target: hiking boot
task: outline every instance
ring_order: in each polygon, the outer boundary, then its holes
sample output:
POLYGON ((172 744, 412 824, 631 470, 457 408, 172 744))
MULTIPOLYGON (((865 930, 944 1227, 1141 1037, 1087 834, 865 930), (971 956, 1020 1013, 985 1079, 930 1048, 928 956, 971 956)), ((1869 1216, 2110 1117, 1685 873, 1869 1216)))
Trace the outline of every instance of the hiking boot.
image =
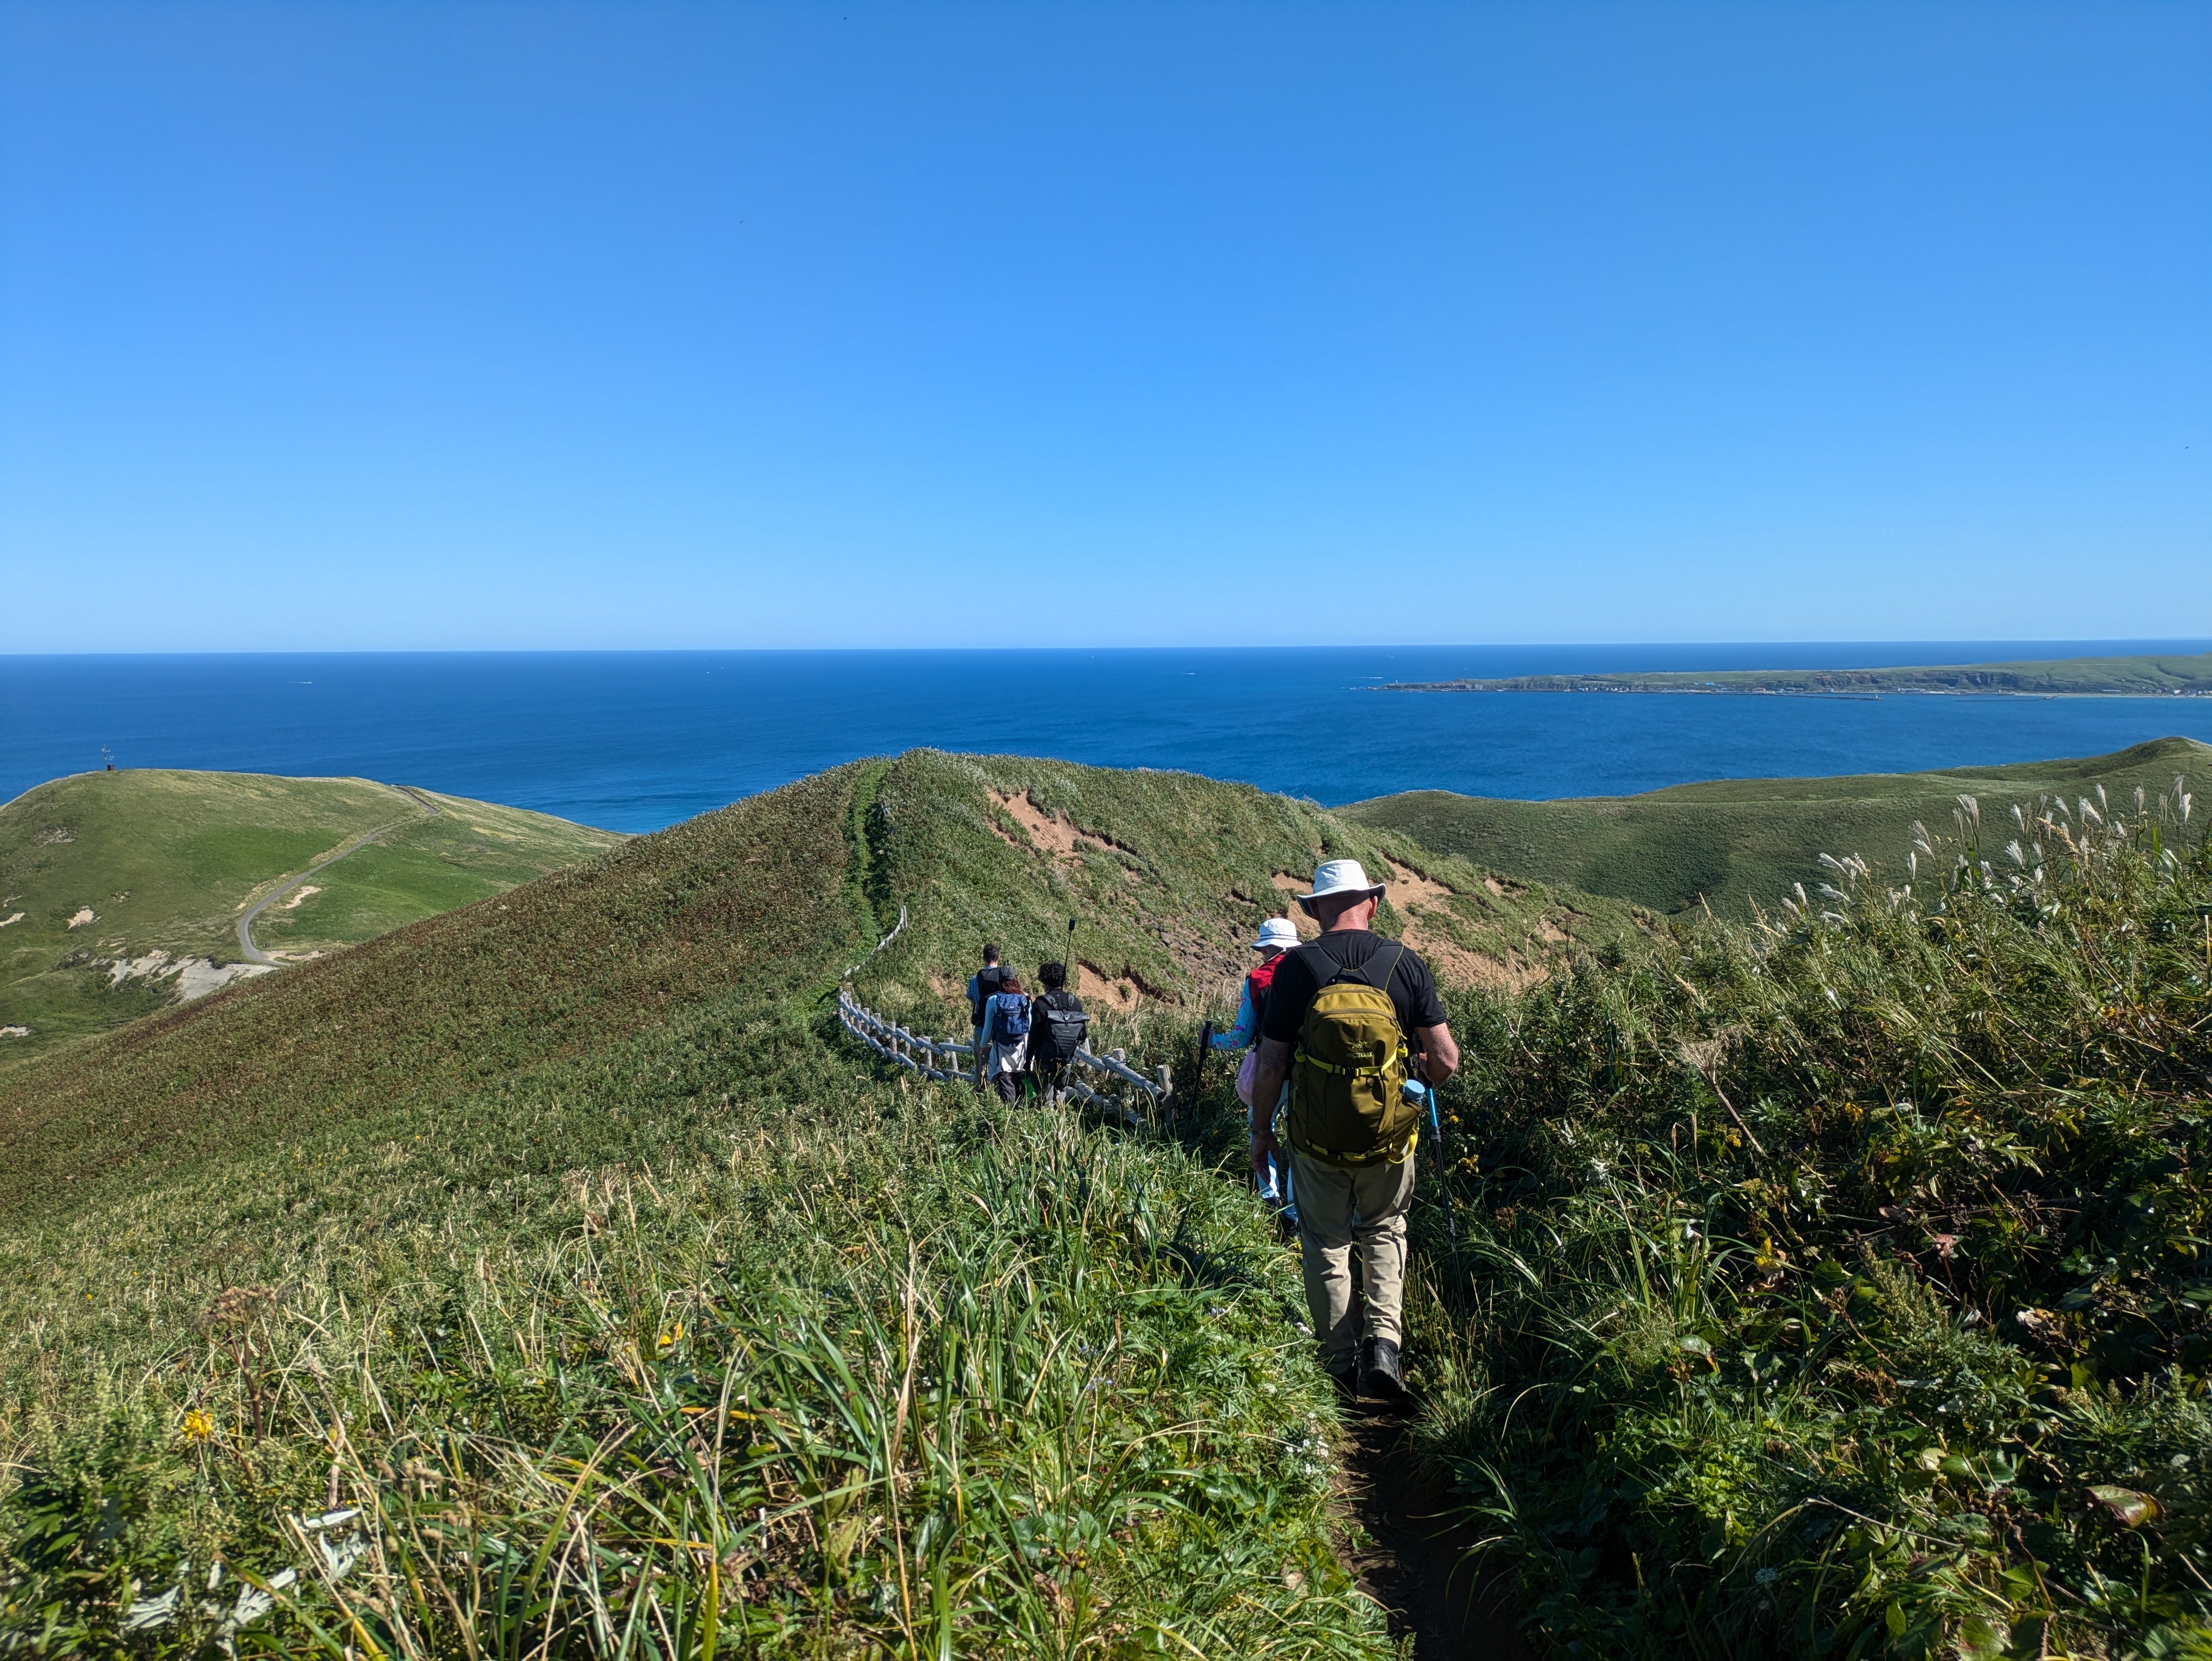
POLYGON ((1356 1404, 1358 1396, 1359 1374, 1357 1364, 1346 1364, 1341 1370, 1330 1370, 1328 1376, 1335 1390, 1340 1405, 1349 1407, 1356 1404))
POLYGON ((1359 1384, 1362 1393, 1389 1406, 1402 1407, 1409 1404, 1411 1398, 1401 1375, 1398 1346, 1390 1340, 1370 1337, 1363 1342, 1359 1370, 1359 1384))

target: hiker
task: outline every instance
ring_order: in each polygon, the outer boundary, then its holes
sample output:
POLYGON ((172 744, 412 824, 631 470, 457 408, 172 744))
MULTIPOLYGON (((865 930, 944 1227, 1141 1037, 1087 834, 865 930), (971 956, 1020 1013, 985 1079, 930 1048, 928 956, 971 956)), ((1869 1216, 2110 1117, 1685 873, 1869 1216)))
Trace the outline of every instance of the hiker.
MULTIPOLYGON (((1229 1029, 1212 1034, 1210 1045, 1215 1050, 1249 1050, 1255 1056, 1267 991, 1284 953, 1299 944, 1294 923, 1286 916, 1267 918, 1249 948, 1261 954, 1258 964, 1243 979, 1240 1002, 1234 1023, 1229 1029)), ((1252 1055, 1248 1055, 1246 1067, 1239 1072, 1239 1098, 1247 1100, 1252 1055)))
POLYGON ((1041 1096, 1048 1101, 1055 1099, 1064 1083, 1070 1062, 1085 1043, 1090 1018, 1079 998, 1066 989, 1066 969, 1059 962, 1042 964, 1038 973, 1043 990, 1031 1001, 1028 1064, 1041 1096))
POLYGON ((1255 1175, 1279 1152, 1271 1119, 1282 1080, 1291 1083, 1287 1129, 1309 1310, 1325 1366, 1346 1400, 1363 1393, 1396 1406, 1408 1400, 1400 1361, 1407 1208, 1413 1190, 1419 1111, 1401 1090, 1409 1075, 1440 1084, 1456 1070, 1459 1057, 1429 968, 1412 948, 1370 932, 1382 891, 1353 859, 1322 862, 1310 892, 1296 897, 1323 930, 1316 940, 1286 953, 1274 969, 1262 1023, 1249 1114, 1251 1161, 1255 1175))
POLYGON ((1009 1104, 1018 1099, 1030 1028, 1030 1001, 1017 975, 1006 971, 998 983, 998 989, 986 1002, 984 1024, 979 1037, 979 1055, 988 1052, 983 1076, 1009 1104))
MULTIPOLYGON (((1253 1105, 1252 1086, 1268 990, 1284 953, 1299 944, 1295 925, 1287 916, 1267 918, 1250 948, 1261 954, 1259 964, 1244 977, 1236 1021, 1228 1030, 1212 1035, 1211 1047, 1218 1050, 1243 1050, 1246 1053, 1235 1082, 1238 1099, 1248 1110, 1253 1105)), ((1256 1176, 1261 1197, 1285 1207, 1281 1220, 1285 1228, 1296 1226, 1295 1201, 1284 1184, 1288 1173, 1272 1160, 1256 1176)))
POLYGON ((982 967, 968 983, 973 1030, 973 1063, 975 1088, 982 1089, 985 1074, 986 1047, 984 1031, 988 1013, 988 1001, 1000 990, 1005 972, 1000 966, 1000 949, 994 944, 986 943, 981 950, 982 967))

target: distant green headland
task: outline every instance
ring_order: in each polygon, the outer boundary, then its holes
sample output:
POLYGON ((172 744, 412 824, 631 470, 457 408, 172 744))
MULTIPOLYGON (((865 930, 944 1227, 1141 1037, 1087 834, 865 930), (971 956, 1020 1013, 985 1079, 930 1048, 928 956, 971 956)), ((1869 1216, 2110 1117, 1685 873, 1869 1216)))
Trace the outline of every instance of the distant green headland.
POLYGON ((2176 656, 2096 657, 1975 665, 1852 669, 1675 672, 1535 676, 1393 684, 1379 690, 1406 691, 1481 691, 1800 695, 1873 694, 2071 696, 2212 696, 2212 653, 2176 656))
POLYGON ((125 770, 55 779, 0 806, 0 1067, 63 1040, 107 1029, 282 964, 300 961, 507 890, 613 848, 625 838, 538 813, 373 781, 158 770, 125 770))

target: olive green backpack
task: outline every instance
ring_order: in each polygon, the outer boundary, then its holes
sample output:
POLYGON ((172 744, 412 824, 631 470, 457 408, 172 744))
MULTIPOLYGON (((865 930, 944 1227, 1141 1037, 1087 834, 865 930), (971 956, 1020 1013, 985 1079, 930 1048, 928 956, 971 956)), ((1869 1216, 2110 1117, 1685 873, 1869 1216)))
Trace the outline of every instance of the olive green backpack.
MULTIPOLYGON (((1401 941, 1389 956, 1379 979, 1371 981, 1362 969, 1335 968, 1333 978, 1320 986, 1303 1020, 1293 1064, 1288 1127, 1291 1142, 1299 1150, 1326 1163, 1348 1167, 1404 1159, 1419 1124, 1419 1111, 1402 1097, 1401 1087, 1408 1075, 1408 1049, 1388 987, 1405 948, 1401 941)), ((1317 952, 1308 960, 1317 979, 1331 961, 1317 952)), ((1367 961, 1370 965, 1386 955, 1380 951, 1367 961)))

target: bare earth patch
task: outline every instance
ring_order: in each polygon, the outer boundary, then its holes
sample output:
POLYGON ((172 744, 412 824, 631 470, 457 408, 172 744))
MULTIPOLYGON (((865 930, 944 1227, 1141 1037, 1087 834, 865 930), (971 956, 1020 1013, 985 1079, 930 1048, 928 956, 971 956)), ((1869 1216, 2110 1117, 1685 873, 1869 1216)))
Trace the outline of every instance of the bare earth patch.
MULTIPOLYGON (((1475 951, 1459 944, 1448 931, 1444 909, 1456 891, 1392 861, 1387 864, 1386 892, 1394 909, 1405 919, 1405 940, 1443 978, 1463 983, 1516 991, 1546 978, 1548 971, 1511 957, 1502 957, 1475 951)), ((1294 904, 1289 910, 1303 941, 1318 938, 1319 927, 1294 904)), ((1305 890, 1304 879, 1279 872, 1270 879, 1278 891, 1290 897, 1305 890)))
POLYGON ((3 920, 0 920, 0 928, 9 927, 22 920, 26 914, 19 910, 11 914, 3 920))
POLYGON ((189 958, 180 960, 177 992, 179 1001, 189 1001, 217 990, 235 980, 271 972, 274 966, 242 963, 216 965, 210 959, 189 958))
POLYGON ((1309 940, 1319 937, 1319 925, 1305 913, 1291 897, 1307 890, 1307 880, 1279 871, 1271 877, 1272 887, 1290 900, 1281 913, 1289 916, 1295 925, 1301 940, 1309 940))
POLYGON ((1385 886, 1387 897, 1394 908, 1409 915, 1417 908, 1445 904, 1456 895, 1454 890, 1394 861, 1386 861, 1385 886))
POLYGON ((157 950, 137 960, 125 957, 108 964, 111 987, 119 986, 126 980, 141 977, 155 977, 174 970, 173 961, 166 951, 157 950))
POLYGON ((1087 1001, 1095 1000, 1118 1012, 1126 1013, 1136 1008, 1143 994, 1135 982, 1125 976, 1115 977, 1085 960, 1079 963, 1080 983, 1074 990, 1087 1001))
POLYGON ((179 1002, 189 1001, 216 990, 235 980, 269 972, 272 966, 242 963, 218 965, 204 958, 173 958, 167 951, 157 950, 140 958, 121 958, 106 965, 112 987, 118 987, 129 979, 143 978, 156 980, 175 977, 175 995, 179 1002))
POLYGON ((18 1025, 0 1026, 0 1038, 25 1037, 31 1036, 31 1030, 28 1026, 18 1025))
POLYGON ((90 907, 87 906, 79 909, 68 921, 67 927, 72 930, 96 921, 96 914, 90 907))
POLYGON ((307 883, 293 891, 276 909, 289 910, 296 910, 306 899, 324 891, 320 886, 307 883))

